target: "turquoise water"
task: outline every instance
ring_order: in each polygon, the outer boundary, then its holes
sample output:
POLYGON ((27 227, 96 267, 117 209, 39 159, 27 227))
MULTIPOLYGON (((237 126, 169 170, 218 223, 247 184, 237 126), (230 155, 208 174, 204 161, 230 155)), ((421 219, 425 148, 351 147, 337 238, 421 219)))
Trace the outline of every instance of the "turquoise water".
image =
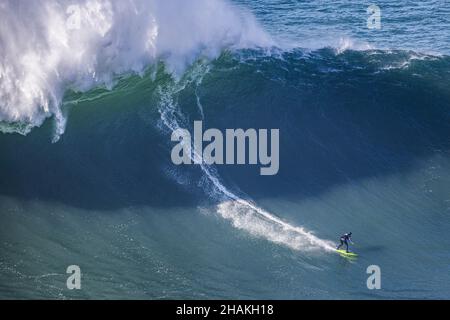
POLYGON ((80 92, 69 86, 65 91, 60 113, 67 119, 62 134, 56 114, 25 135, 4 132, 17 131, 27 124, 3 121, 0 142, 0 298, 204 299, 448 299, 450 294, 450 237, 448 232, 450 225, 450 96, 449 19, 450 5, 446 1, 378 2, 382 11, 381 30, 366 30, 366 3, 332 1, 306 2, 232 1, 237 9, 250 12, 274 41, 275 46, 223 49, 214 58, 202 57, 189 64, 178 78, 169 73, 167 63, 150 64, 141 75, 121 76, 111 90, 101 87, 80 92), (194 120, 202 120, 208 128, 280 128, 280 170, 276 176, 260 176, 258 166, 173 166, 170 157, 172 131, 179 127, 192 129, 194 120), (346 259, 331 250, 341 234, 352 230, 358 259, 346 259), (82 272, 82 290, 67 290, 65 272, 68 265, 79 265, 82 272), (372 264, 381 267, 381 290, 368 290, 366 268, 372 264))

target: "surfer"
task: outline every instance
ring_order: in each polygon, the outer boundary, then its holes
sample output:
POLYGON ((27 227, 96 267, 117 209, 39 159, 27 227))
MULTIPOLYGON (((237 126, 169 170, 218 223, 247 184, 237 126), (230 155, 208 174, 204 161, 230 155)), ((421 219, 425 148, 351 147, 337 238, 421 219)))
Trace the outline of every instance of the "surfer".
POLYGON ((348 242, 353 243, 351 239, 352 233, 350 232, 348 233, 346 233, 340 237, 340 243, 337 248, 338 251, 345 243, 346 247, 346 251, 348 254, 348 242))

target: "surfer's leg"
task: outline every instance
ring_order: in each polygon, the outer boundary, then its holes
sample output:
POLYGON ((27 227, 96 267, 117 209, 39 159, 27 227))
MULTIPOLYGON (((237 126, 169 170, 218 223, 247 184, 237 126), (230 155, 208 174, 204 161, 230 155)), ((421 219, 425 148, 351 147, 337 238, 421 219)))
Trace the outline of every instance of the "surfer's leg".
POLYGON ((348 243, 349 242, 345 241, 346 249, 347 254, 349 252, 348 249, 348 243))
POLYGON ((340 241, 340 244, 338 245, 337 250, 339 250, 342 246, 344 243, 341 239, 340 241))

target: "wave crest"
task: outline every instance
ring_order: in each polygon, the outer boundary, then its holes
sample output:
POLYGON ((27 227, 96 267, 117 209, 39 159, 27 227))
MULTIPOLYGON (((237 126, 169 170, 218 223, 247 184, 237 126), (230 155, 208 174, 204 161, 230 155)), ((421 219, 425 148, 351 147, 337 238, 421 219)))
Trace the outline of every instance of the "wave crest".
POLYGON ((65 120, 60 110, 62 98, 67 89, 84 92, 99 86, 113 87, 115 76, 130 73, 141 73, 151 64, 163 59, 170 71, 178 73, 200 56, 214 58, 225 48, 243 48, 257 46, 267 46, 272 43, 268 35, 260 28, 252 15, 221 0, 172 1, 158 0, 132 0, 124 1, 102 0, 45 0, 37 2, 9 0, 0 4, 0 123, 23 123, 38 127, 47 117, 54 116, 58 124, 57 135, 63 133, 65 120))

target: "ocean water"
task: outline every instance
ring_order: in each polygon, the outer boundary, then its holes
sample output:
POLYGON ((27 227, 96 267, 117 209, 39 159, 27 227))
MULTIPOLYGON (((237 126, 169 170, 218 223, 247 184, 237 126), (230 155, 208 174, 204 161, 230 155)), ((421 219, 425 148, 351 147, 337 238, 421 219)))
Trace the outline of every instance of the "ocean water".
POLYGON ((43 1, 37 2, 0 0, 0 298, 105 299, 450 299, 450 3, 446 1, 376 1, 381 10, 381 29, 367 29, 367 1, 315 1, 217 0, 43 1), (202 120, 206 128, 280 128, 280 169, 277 175, 261 176, 257 165, 174 165, 170 159, 172 131, 182 127, 192 130, 194 120, 202 120), (332 251, 341 234, 352 230, 358 259, 346 259, 332 251), (67 290, 67 266, 78 265, 82 271, 81 290, 67 290), (381 268, 381 290, 368 290, 366 269, 373 264, 381 268), (73 25, 73 12, 80 15, 73 25))

